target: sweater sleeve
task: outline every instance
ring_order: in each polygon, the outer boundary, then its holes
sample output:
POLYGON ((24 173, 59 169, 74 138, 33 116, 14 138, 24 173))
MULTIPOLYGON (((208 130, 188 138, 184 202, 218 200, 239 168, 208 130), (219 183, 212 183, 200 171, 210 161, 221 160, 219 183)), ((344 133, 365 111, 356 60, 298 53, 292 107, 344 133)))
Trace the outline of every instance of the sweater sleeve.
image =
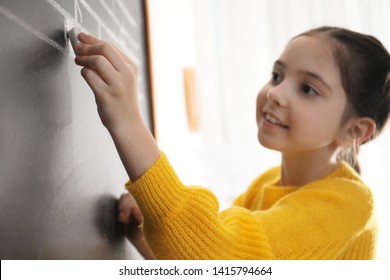
POLYGON ((359 212, 355 214, 361 218, 349 221, 347 214, 362 207, 356 207, 361 201, 344 203, 345 195, 336 193, 331 189, 324 193, 318 193, 317 189, 310 187, 306 190, 282 199, 272 210, 252 212, 242 207, 234 206, 220 213, 217 198, 209 191, 200 187, 188 187, 183 185, 163 153, 156 162, 141 178, 134 182, 129 182, 125 185, 137 201, 144 215, 144 233, 155 255, 160 259, 322 259, 335 258, 336 253, 341 251, 348 241, 363 225, 367 214, 359 212), (310 203, 306 202, 310 198, 310 203))

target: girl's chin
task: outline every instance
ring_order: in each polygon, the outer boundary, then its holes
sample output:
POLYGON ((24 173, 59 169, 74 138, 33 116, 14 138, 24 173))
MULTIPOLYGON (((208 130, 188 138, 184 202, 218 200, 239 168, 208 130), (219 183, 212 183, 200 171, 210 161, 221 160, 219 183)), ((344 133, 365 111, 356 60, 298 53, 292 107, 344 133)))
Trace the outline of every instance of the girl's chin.
POLYGON ((271 141, 267 139, 265 139, 259 135, 258 138, 259 143, 264 147, 268 149, 269 149, 281 152, 283 151, 283 148, 279 145, 276 144, 275 141, 271 141))

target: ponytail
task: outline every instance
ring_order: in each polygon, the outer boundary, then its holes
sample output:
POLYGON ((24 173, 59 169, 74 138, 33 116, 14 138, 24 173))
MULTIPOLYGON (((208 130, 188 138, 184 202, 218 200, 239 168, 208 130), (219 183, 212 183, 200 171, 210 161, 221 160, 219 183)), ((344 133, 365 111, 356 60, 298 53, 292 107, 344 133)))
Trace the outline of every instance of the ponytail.
POLYGON ((361 174, 361 170, 360 165, 358 161, 358 159, 359 145, 353 145, 352 147, 342 148, 341 147, 336 157, 337 161, 344 161, 348 163, 358 174, 361 174))

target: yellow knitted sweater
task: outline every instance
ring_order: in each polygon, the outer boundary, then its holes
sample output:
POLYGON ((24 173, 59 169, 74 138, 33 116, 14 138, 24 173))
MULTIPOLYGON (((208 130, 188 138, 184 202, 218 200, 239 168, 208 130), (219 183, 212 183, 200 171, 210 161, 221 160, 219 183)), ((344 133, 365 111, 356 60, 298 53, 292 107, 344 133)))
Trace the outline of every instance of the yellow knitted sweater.
POLYGON ((234 206, 220 213, 217 198, 206 188, 184 186, 171 166, 165 155, 161 153, 160 157, 148 171, 137 181, 127 183, 126 187, 136 199, 144 216, 144 234, 150 246, 158 259, 336 259, 370 259, 374 258, 377 231, 373 211, 373 200, 371 192, 358 175, 347 163, 341 162, 336 170, 324 178, 300 187, 277 186, 280 179, 280 167, 270 169, 255 180, 246 192, 237 198, 234 206))

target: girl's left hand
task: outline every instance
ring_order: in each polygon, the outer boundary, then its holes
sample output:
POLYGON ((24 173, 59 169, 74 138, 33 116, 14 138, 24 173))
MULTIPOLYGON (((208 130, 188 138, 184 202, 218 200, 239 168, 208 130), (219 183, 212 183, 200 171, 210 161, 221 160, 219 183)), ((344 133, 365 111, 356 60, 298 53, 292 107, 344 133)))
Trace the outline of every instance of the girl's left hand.
POLYGON ((119 201, 118 210, 119 215, 118 220, 124 224, 125 230, 125 234, 127 238, 137 249, 141 253, 145 259, 155 259, 152 251, 144 237, 141 228, 140 228, 143 222, 143 216, 139 207, 133 196, 129 193, 123 193, 120 197, 119 201))
POLYGON ((125 233, 127 238, 132 242, 142 236, 142 232, 140 228, 143 222, 143 216, 139 207, 133 196, 129 193, 123 193, 120 197, 119 201, 118 210, 118 215, 119 213, 118 220, 123 223, 124 223, 125 227, 125 233))

